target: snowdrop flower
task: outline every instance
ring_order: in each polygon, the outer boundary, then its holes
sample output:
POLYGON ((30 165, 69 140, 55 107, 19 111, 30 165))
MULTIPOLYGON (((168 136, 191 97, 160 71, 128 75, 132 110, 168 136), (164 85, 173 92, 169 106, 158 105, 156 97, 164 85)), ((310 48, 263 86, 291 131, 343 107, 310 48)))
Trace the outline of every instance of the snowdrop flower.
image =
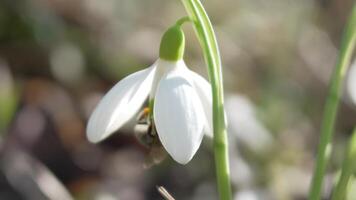
POLYGON ((204 134, 212 135, 212 113, 211 86, 203 77, 188 69, 182 58, 183 58, 185 42, 184 34, 178 23, 176 25, 168 29, 162 38, 160 49, 160 57, 154 64, 146 69, 139 71, 128 76, 119 82, 104 96, 95 109, 90 117, 87 127, 87 136, 90 142, 98 142, 106 138, 116 131, 131 119, 135 117, 142 107, 145 101, 149 98, 150 105, 153 110, 151 115, 160 141, 165 149, 173 159, 179 163, 184 164, 190 161, 198 149, 201 143, 204 134))

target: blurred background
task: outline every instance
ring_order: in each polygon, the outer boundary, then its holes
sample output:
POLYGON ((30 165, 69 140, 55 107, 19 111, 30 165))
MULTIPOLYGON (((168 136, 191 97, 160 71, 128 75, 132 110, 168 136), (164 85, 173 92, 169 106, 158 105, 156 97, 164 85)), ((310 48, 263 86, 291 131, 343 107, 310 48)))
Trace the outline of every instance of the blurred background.
MULTIPOLYGON (((209 200, 217 199, 212 141, 207 137, 192 161, 183 167, 168 157, 158 165, 148 166, 153 153, 137 141, 132 123, 105 141, 96 145, 88 143, 85 136, 85 128, 88 117, 102 96, 119 80, 131 73, 149 66, 158 58, 158 46, 163 32, 179 18, 186 15, 181 1, 175 0, 0 0, 0 199, 9 200, 75 199, 110 200, 120 199, 127 200, 163 199, 157 191, 156 186, 164 186, 176 199, 209 200)), ((229 137, 232 180, 235 200, 305 200, 311 178, 328 81, 335 62, 342 32, 354 0, 202 0, 214 25, 220 47, 223 64, 227 114, 229 123, 229 137)), ((328 199, 344 153, 345 145, 356 122, 356 106, 345 92, 341 104, 334 141, 334 149, 325 183, 323 198, 328 199)), ((185 59, 190 68, 206 77, 206 69, 200 48, 191 25, 187 24, 184 28, 187 40, 185 59)), ((356 199, 356 194, 349 194, 348 199, 356 199)), ((350 186, 356 188, 356 182, 350 186)))

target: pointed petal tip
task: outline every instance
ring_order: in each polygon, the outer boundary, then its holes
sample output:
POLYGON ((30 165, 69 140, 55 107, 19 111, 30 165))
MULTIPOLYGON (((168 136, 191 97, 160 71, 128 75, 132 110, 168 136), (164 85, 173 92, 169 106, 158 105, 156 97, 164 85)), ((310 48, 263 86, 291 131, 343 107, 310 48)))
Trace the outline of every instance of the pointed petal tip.
POLYGON ((173 156, 171 155, 173 160, 174 160, 178 163, 182 165, 186 165, 187 164, 192 160, 193 156, 186 157, 178 156, 173 156))
MULTIPOLYGON (((97 143, 105 139, 104 136, 105 135, 104 133, 96 128, 92 121, 93 121, 91 117, 87 125, 86 132, 86 138, 87 138, 89 142, 93 143, 97 143)), ((109 135, 110 134, 105 134, 107 135, 109 135)))
POLYGON ((103 141, 98 137, 91 135, 93 134, 88 134, 87 132, 87 138, 90 143, 95 143, 93 144, 98 143, 101 141, 103 141))
POLYGON ((213 132, 209 130, 205 130, 205 134, 209 139, 213 139, 213 132))

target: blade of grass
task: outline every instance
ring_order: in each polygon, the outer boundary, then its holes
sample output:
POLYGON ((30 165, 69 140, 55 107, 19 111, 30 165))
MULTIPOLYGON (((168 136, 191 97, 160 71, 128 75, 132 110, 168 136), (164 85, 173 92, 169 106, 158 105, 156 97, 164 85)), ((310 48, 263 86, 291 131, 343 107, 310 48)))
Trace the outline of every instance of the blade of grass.
POLYGON ((337 63, 331 79, 328 97, 327 98, 322 122, 320 140, 318 148, 316 165, 315 165, 313 177, 309 195, 309 200, 319 200, 321 196, 322 185, 325 173, 331 150, 331 144, 334 131, 336 117, 344 79, 347 70, 350 64, 350 62, 355 45, 356 39, 356 3, 353 7, 352 12, 347 25, 342 39, 340 51, 337 63))

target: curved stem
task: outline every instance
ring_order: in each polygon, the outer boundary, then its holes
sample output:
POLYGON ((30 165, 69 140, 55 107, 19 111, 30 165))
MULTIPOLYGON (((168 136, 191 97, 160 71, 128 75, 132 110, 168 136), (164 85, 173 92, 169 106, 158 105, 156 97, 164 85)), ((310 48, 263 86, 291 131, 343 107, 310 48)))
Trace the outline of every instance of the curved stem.
POLYGON ((348 187, 349 180, 353 173, 355 169, 356 165, 356 129, 355 127, 353 134, 346 151, 344 160, 342 166, 341 174, 338 181, 334 191, 333 192, 331 200, 341 200, 345 199, 345 197, 348 187))
POLYGON ((356 4, 355 4, 352 11, 351 16, 345 30, 342 41, 340 51, 339 57, 334 71, 331 79, 328 97, 327 97, 322 123, 320 141, 318 148, 317 159, 315 167, 310 191, 309 196, 309 200, 318 200, 320 199, 323 180, 330 154, 331 150, 331 142, 334 130, 336 116, 339 104, 344 79, 347 69, 349 66, 356 40, 356 4))
POLYGON ((231 192, 230 177, 228 153, 228 147, 226 125, 225 121, 224 102, 223 89, 222 72, 220 56, 216 39, 211 23, 200 1, 198 0, 182 0, 183 3, 190 17, 193 21, 197 36, 202 47, 204 56, 208 69, 209 78, 212 86, 213 112, 214 145, 215 164, 216 166, 217 182, 220 200, 228 200, 232 199, 231 192))
POLYGON ((187 16, 185 17, 183 17, 178 20, 177 19, 176 25, 180 26, 184 24, 186 22, 191 22, 192 20, 187 16))

